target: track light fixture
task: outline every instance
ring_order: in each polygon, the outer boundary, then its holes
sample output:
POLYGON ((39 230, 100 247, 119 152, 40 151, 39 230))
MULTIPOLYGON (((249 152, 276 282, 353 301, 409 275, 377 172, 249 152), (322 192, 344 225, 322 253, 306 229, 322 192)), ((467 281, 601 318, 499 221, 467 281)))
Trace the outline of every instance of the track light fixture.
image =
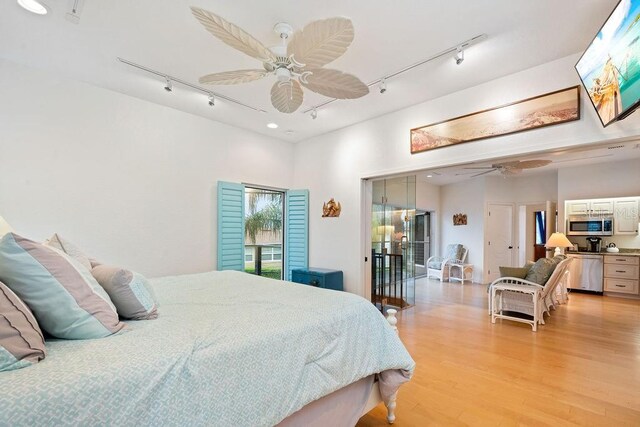
MULTIPOLYGON (((452 46, 425 59, 400 69, 394 72, 388 73, 382 77, 366 84, 369 88, 377 87, 380 93, 386 93, 386 81, 396 77, 413 69, 435 60, 442 58, 454 56, 456 64, 460 65, 464 60, 464 50, 481 42, 489 38, 485 33, 479 35, 452 46)), ((336 97, 308 107, 301 112, 305 114, 326 106, 339 100, 336 97)))
POLYGON ((379 90, 380 94, 384 94, 387 91, 386 78, 382 78, 380 82, 379 90))
POLYGON ((457 65, 460 65, 464 60, 464 51, 460 45, 457 49, 457 51, 455 57, 455 61, 457 65))
POLYGON ((315 120, 316 119, 318 115, 317 110, 316 108, 313 108, 311 112, 311 118, 315 120))
MULTIPOLYGON (((265 110, 247 104, 238 100, 219 93, 216 93, 207 88, 202 87, 181 79, 177 77, 169 75, 161 71, 155 70, 147 67, 127 60, 119 57, 116 60, 126 65, 156 76, 160 78, 165 79, 166 83, 165 89, 169 92, 173 90, 173 83, 175 83, 203 94, 207 96, 213 96, 218 100, 222 99, 223 100, 252 110, 256 112, 267 113, 265 110)), ((79 5, 82 5, 83 0, 79 0, 79 5)), ((213 101, 215 104, 215 99, 213 101)))
POLYGON ((210 107, 214 107, 215 105, 215 98, 213 94, 211 92, 208 96, 208 104, 210 107))

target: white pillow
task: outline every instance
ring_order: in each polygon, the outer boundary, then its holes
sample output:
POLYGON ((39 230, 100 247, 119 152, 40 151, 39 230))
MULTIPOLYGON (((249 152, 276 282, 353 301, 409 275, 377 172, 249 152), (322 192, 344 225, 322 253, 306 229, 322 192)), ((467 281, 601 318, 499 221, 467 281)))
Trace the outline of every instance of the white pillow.
POLYGON ((6 234, 12 232, 14 232, 13 228, 0 216, 0 238, 1 238, 6 234))

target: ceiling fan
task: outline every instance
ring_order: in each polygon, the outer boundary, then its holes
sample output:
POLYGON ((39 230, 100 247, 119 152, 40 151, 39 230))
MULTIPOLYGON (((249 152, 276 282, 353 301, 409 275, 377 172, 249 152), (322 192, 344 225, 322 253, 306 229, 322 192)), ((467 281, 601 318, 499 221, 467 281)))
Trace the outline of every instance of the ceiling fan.
MULTIPOLYGON (((525 169, 529 169, 542 167, 552 163, 552 161, 539 159, 540 160, 535 160, 513 161, 493 164, 487 167, 467 167, 463 169, 486 170, 479 173, 471 172, 474 173, 471 177, 475 177, 491 173, 498 170, 501 174, 506 176, 519 174, 525 169)), ((458 175, 467 175, 465 174, 455 174, 458 175)))
POLYGON ((232 85, 254 81, 270 75, 275 75, 277 80, 271 88, 271 103, 279 112, 292 113, 298 109, 304 100, 302 86, 312 91, 328 97, 340 99, 353 99, 361 97, 369 93, 369 87, 353 75, 332 69, 321 68, 345 53, 354 38, 354 30, 352 22, 348 18, 338 17, 315 21, 308 24, 301 30, 294 32, 292 26, 286 23, 275 24, 274 31, 281 37, 281 44, 268 49, 259 41, 237 26, 210 12, 196 7, 191 7, 193 15, 210 33, 226 44, 262 62, 263 69, 248 69, 216 73, 203 76, 199 80, 200 84, 219 85, 232 85))

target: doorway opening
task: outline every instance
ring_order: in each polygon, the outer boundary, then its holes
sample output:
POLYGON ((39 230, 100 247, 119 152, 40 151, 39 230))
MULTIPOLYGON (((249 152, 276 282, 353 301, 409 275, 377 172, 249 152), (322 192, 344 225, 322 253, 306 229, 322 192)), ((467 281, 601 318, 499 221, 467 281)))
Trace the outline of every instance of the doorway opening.
POLYGON ((387 307, 406 308, 415 304, 416 239, 415 235, 417 227, 416 222, 416 176, 403 177, 377 180, 372 182, 371 254, 371 301, 383 312, 387 307))
POLYGON ((251 274, 277 279, 283 279, 284 232, 283 227, 285 192, 253 187, 245 187, 245 219, 244 260, 244 271, 251 274))
POLYGON ((545 247, 547 234, 546 227, 546 211, 535 211, 534 214, 535 239, 534 248, 534 262, 541 258, 546 258, 546 249, 545 247))
POLYGON ((414 248, 415 262, 415 274, 416 278, 426 276, 427 272, 427 260, 432 256, 431 237, 432 232, 431 213, 423 211, 416 211, 414 236, 415 236, 414 248))

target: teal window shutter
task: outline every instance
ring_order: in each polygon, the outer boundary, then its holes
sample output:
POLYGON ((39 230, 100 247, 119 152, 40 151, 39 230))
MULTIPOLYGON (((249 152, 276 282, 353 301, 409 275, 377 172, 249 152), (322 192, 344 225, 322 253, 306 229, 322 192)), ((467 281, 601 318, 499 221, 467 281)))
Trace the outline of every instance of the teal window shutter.
POLYGON ((285 280, 291 280, 291 271, 295 268, 308 268, 308 254, 309 194, 309 190, 289 190, 286 194, 286 209, 285 240, 286 260, 285 265, 286 271, 285 280))
POLYGON ((245 229, 244 222, 245 212, 244 185, 240 184, 219 181, 217 191, 217 208, 218 212, 217 231, 217 266, 218 270, 233 270, 244 271, 244 241, 245 229))

